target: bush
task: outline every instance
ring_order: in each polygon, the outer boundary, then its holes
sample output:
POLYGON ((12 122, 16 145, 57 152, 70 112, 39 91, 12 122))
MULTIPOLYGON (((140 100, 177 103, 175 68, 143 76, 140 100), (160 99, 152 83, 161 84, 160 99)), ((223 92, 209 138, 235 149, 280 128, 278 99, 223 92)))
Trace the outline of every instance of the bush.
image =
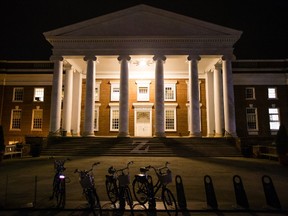
POLYGON ((284 125, 280 125, 279 129, 277 133, 275 142, 277 150, 278 155, 286 155, 288 152, 288 138, 286 128, 284 125))

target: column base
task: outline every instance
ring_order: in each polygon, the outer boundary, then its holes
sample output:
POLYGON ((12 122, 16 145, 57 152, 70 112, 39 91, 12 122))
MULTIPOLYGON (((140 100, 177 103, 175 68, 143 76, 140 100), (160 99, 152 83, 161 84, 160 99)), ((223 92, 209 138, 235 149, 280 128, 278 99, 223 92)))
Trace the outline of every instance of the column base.
POLYGON ((129 133, 125 132, 119 132, 118 136, 117 137, 122 138, 125 137, 123 138, 127 137, 130 137, 129 133))
POLYGON ((202 137, 201 132, 196 133, 195 131, 195 133, 191 133, 190 132, 189 137, 193 137, 191 138, 196 137, 201 137, 201 135, 202 137))
POLYGON ((220 133, 215 133, 214 137, 219 138, 219 137, 223 137, 224 136, 220 133))
POLYGON ((95 137, 95 136, 94 132, 84 132, 82 136, 85 137, 95 137))
POLYGON ((155 137, 160 137, 165 138, 166 137, 165 132, 156 132, 154 136, 155 137))
POLYGON ((55 132, 50 131, 48 135, 48 137, 60 137, 61 136, 60 132, 57 131, 55 132))

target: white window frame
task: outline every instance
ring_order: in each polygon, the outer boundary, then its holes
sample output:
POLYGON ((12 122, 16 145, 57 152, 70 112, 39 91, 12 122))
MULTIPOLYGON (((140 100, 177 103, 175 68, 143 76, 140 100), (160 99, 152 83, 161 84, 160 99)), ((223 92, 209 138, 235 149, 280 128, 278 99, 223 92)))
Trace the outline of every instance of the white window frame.
POLYGON ((268 108, 269 118, 269 126, 271 131, 274 132, 279 130, 280 124, 280 113, 279 108, 271 107, 273 108, 268 108))
POLYGON ((277 88, 275 87, 268 87, 268 91, 267 89, 268 93, 267 91, 268 97, 268 99, 278 99, 277 92, 277 88))
POLYGON ((119 131, 119 114, 120 116, 119 111, 120 113, 119 108, 119 103, 111 103, 109 104, 110 110, 110 131, 119 131), (115 112, 118 111, 118 128, 113 127, 113 118, 114 120, 113 116, 114 112, 115 112))
POLYGON ((95 104, 94 113, 95 113, 94 116, 94 131, 99 131, 99 108, 101 105, 102 104, 97 104, 99 103, 95 104))
POLYGON ((40 109, 40 108, 38 105, 35 110, 34 108, 32 111, 32 115, 31 130, 34 131, 42 131, 43 127, 43 109, 40 109), (33 123, 37 120, 35 118, 36 112, 39 112, 41 114, 41 118, 37 118, 40 119, 40 123, 37 123, 41 126, 38 128, 39 127, 35 128, 34 126, 35 124, 33 123))
POLYGON ((95 84, 95 96, 94 100, 96 101, 100 101, 100 87, 101 81, 97 82, 95 84))
POLYGON ((255 100, 256 99, 255 92, 255 88, 253 87, 246 87, 245 90, 245 99, 248 100, 255 100), (251 90, 252 90, 252 97, 248 97, 248 91, 251 90))
POLYGON ((176 87, 177 81, 173 80, 166 80, 164 84, 164 100, 167 101, 176 101, 176 87), (172 98, 167 98, 166 89, 167 88, 171 88, 172 90, 172 98))
POLYGON ((23 102, 24 98, 24 88, 22 87, 14 87, 13 90, 13 96, 12 101, 15 102, 23 102), (19 97, 22 93, 22 99, 18 99, 17 94, 19 97))
POLYGON ((10 130, 16 131, 20 131, 21 129, 21 125, 22 113, 22 109, 19 109, 18 105, 17 107, 16 105, 15 109, 12 109, 11 112, 10 126, 10 130), (20 122, 18 123, 19 127, 16 127, 15 129, 14 124, 14 120, 20 122), (17 114, 20 113, 20 117, 19 118, 15 118, 16 116, 16 112, 17 114))
POLYGON ((169 132, 170 131, 177 131, 177 109, 176 109, 178 105, 177 103, 168 103, 170 104, 165 104, 164 111, 164 121, 165 131, 169 132), (167 115, 166 111, 173 111, 174 117, 173 116, 174 120, 174 124, 173 129, 167 129, 167 125, 166 118, 167 117, 166 113, 167 115))
POLYGON ((149 80, 136 80, 137 88, 137 100, 138 102, 143 101, 150 101, 150 85, 151 81, 149 80), (143 95, 140 91, 141 88, 147 88, 147 92, 144 94, 143 95))
POLYGON ((44 97, 45 91, 44 87, 36 87, 34 88, 34 92, 33 101, 36 102, 44 102, 44 97))
POLYGON ((248 107, 246 107, 246 122, 247 130, 249 135, 257 135, 258 133, 258 115, 257 108, 256 108, 252 106, 248 107), (251 123, 255 124, 255 128, 250 128, 250 123, 251 123))
POLYGON ((113 101, 119 101, 120 97, 120 85, 119 81, 110 81, 111 87, 110 100, 113 101), (118 91, 117 92, 114 90, 118 89, 118 91))

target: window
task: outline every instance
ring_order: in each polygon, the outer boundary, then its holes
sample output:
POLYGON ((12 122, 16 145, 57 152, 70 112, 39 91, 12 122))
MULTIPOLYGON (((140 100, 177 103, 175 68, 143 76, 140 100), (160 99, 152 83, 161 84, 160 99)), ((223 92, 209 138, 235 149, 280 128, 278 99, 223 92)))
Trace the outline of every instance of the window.
POLYGON ((100 86, 101 82, 96 82, 95 87, 95 101, 100 101, 100 86))
POLYGON ((279 109, 277 108, 269 108, 269 116, 270 126, 270 130, 274 131, 279 129, 280 125, 279 109))
POLYGON ((168 82, 170 83, 165 83, 164 86, 164 100, 167 101, 176 101, 176 83, 174 80, 174 84, 172 81, 172 83, 168 82))
POLYGON ((99 108, 100 104, 95 104, 95 106, 94 113, 95 111, 94 118, 94 131, 98 131, 99 129, 99 108))
POLYGON ((257 131, 258 129, 257 108, 249 107, 250 108, 246 108, 246 114, 247 126, 247 130, 250 131, 257 131))
POLYGON ((15 110, 14 108, 11 112, 11 118, 10 129, 15 130, 20 130, 21 128, 21 119, 22 111, 20 108, 19 110, 17 106, 15 110))
POLYGON ((34 101, 43 102, 44 100, 44 88, 34 88, 34 101))
POLYGON ((136 81, 137 87, 137 101, 149 101, 150 99, 150 87, 149 89, 151 81, 149 80, 138 80, 136 81))
POLYGON ((20 87, 15 87, 13 90, 13 102, 23 102, 24 94, 24 88, 20 87))
POLYGON ((179 105, 177 104, 165 104, 165 131, 176 131, 176 107, 179 105))
POLYGON ((120 84, 118 83, 110 82, 111 84, 111 101, 119 101, 120 95, 120 84))
POLYGON ((32 130, 42 130, 43 120, 43 110, 38 107, 36 108, 38 109, 33 109, 32 118, 32 130))
POLYGON ((245 98, 248 99, 255 99, 255 88, 251 87, 247 87, 246 89, 245 87, 245 98))
POLYGON ((268 99, 277 99, 277 89, 275 88, 268 88, 268 99))
POLYGON ((119 129, 119 104, 109 104, 110 108, 110 131, 118 131, 119 129))

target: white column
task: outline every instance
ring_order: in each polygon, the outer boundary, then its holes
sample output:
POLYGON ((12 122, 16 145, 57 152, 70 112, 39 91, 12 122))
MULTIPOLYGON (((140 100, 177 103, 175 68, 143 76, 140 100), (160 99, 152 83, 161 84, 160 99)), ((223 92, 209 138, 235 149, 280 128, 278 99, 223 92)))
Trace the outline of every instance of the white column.
POLYGON ((84 131, 83 135, 86 136, 95 136, 94 133, 94 115, 95 117, 94 109, 95 101, 94 103, 95 97, 95 81, 96 73, 95 75, 96 69, 96 56, 90 55, 92 56, 85 56, 84 60, 87 61, 86 85, 86 95, 85 108, 84 127, 84 131))
POLYGON ((158 55, 153 57, 153 60, 156 62, 155 67, 155 136, 158 137, 165 137, 165 133, 164 116, 164 69, 163 65, 166 59, 166 57, 162 55, 158 55))
POLYGON ((213 137, 214 135, 215 125, 215 121, 214 104, 214 98, 213 91, 214 93, 213 78, 213 74, 211 71, 207 71, 209 72, 206 72, 206 97, 207 115, 207 137, 213 137))
POLYGON ((235 113, 234 96, 234 90, 232 72, 232 63, 231 63, 233 56, 224 56, 222 57, 223 63, 223 90, 224 110, 225 131, 225 136, 231 136, 235 137, 237 136, 236 131, 235 113))
POLYGON ((61 112, 61 101, 62 89, 63 69, 63 57, 61 56, 51 56, 50 60, 54 62, 54 68, 52 85, 51 102, 50 119, 50 123, 49 136, 55 136, 59 135, 60 130, 61 112))
POLYGON ((223 135, 223 126, 222 115, 223 111, 222 100, 222 81, 221 70, 222 66, 221 63, 217 63, 216 65, 215 63, 214 76, 214 95, 215 113, 215 137, 222 137, 223 135))
POLYGON ((80 131, 81 113, 81 107, 82 89, 82 73, 76 71, 73 75, 73 92, 72 111, 72 116, 71 121, 72 119, 71 126, 71 130, 73 130, 73 136, 80 136, 80 131))
POLYGON ((118 137, 129 137, 129 74, 128 63, 131 59, 129 55, 118 56, 118 60, 120 63, 120 88, 119 109, 119 132, 118 137))
POLYGON ((72 98, 73 80, 73 70, 71 66, 67 66, 65 69, 64 95, 63 104, 63 120, 62 118, 63 127, 62 127, 64 131, 67 131, 67 135, 71 136, 71 127, 72 109, 72 98))
POLYGON ((197 137, 201 136, 200 121, 200 108, 199 95, 198 74, 198 62, 201 58, 197 55, 189 55, 187 59, 190 61, 189 74, 189 83, 190 97, 189 101, 190 115, 190 126, 191 130, 190 133, 190 137, 197 137))

